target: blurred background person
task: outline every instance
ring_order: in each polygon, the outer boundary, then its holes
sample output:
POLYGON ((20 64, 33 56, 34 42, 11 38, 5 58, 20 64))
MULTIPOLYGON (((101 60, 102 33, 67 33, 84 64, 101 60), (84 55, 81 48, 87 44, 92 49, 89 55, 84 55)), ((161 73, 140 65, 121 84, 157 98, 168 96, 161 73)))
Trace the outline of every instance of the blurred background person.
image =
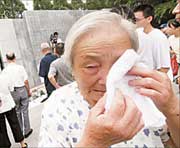
POLYGON ((52 49, 53 52, 54 50, 54 49, 57 43, 62 43, 62 39, 59 37, 59 33, 58 32, 54 32, 54 33, 50 35, 50 46, 52 49))
POLYGON ((55 48, 55 52, 57 53, 59 58, 54 61, 51 63, 48 75, 49 80, 53 86, 57 89, 60 87, 70 83, 74 80, 73 79, 70 68, 69 69, 64 60, 63 54, 64 52, 64 43, 59 43, 57 44, 56 44, 55 48))
POLYGON ((175 18, 179 23, 180 21, 180 0, 177 0, 177 4, 175 8, 173 9, 172 13, 175 14, 175 18))
POLYGON ((16 58, 15 53, 11 52, 10 52, 6 54, 6 58, 8 63, 7 67, 4 68, 3 73, 4 71, 10 80, 11 78, 12 85, 14 89, 11 92, 11 94, 16 104, 16 111, 21 129, 26 139, 33 131, 33 128, 32 130, 30 126, 29 113, 29 108, 28 110, 29 104, 29 98, 31 95, 29 84, 28 77, 27 73, 24 67, 21 65, 16 64, 16 58))
POLYGON ((170 28, 171 32, 171 33, 168 39, 170 44, 171 50, 172 48, 172 53, 176 54, 177 62, 179 65, 180 67, 180 22, 176 21, 178 20, 173 19, 172 21, 168 22, 168 28, 170 28))
MULTIPOLYGON (((144 44, 144 48, 147 48, 147 50, 152 50, 152 57, 154 61, 154 62, 151 63, 153 69, 155 69, 162 72, 167 73, 170 79, 173 80, 173 76, 171 68, 170 57, 170 46, 168 40, 166 36, 162 31, 158 29, 153 27, 153 23, 154 17, 155 14, 154 9, 151 5, 147 4, 141 4, 143 5, 139 5, 134 8, 134 13, 136 20, 136 25, 140 28, 139 31, 146 34, 148 37, 151 43, 150 44, 146 44, 146 42, 142 42, 140 43, 144 44)), ((144 53, 144 57, 145 59, 148 58, 149 55, 145 52, 144 53)))
POLYGON ((0 83, 1 81, 0 90, 0 147, 3 148, 9 148, 11 147, 11 143, 9 139, 7 131, 6 120, 5 120, 6 118, 10 126, 11 131, 12 131, 15 142, 16 142, 20 143, 22 148, 26 148, 28 147, 27 143, 24 142, 24 137, 20 127, 16 112, 15 104, 14 100, 11 95, 10 90, 11 92, 14 88, 12 87, 11 80, 7 77, 6 73, 2 72, 0 75, 0 83))
POLYGON ((39 76, 44 78, 44 82, 47 93, 47 98, 43 99, 42 102, 43 102, 48 99, 48 98, 51 94, 54 89, 55 91, 55 88, 51 83, 48 78, 48 74, 50 66, 50 65, 53 61, 57 59, 57 55, 56 57, 53 53, 52 55, 52 52, 48 43, 46 42, 42 43, 41 44, 41 51, 44 56, 41 60, 40 63, 39 72, 39 76))

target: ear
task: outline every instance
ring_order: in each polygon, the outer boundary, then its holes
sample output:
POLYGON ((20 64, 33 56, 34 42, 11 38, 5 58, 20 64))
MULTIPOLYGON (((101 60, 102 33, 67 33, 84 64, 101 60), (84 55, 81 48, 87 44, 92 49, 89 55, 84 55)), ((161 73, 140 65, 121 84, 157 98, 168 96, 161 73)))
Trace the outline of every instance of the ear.
POLYGON ((150 16, 148 17, 147 18, 148 22, 151 23, 153 19, 153 18, 154 17, 150 16))

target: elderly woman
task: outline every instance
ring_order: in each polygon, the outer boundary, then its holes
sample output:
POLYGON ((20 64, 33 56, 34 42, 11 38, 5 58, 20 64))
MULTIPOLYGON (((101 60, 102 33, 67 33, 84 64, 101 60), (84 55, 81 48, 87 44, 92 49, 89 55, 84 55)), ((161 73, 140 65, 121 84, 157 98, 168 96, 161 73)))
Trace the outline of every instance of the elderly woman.
MULTIPOLYGON (((39 147, 108 147, 112 146, 121 147, 163 147, 162 141, 160 135, 162 133, 166 135, 164 140, 169 142, 170 139, 167 134, 162 132, 163 128, 159 130, 151 128, 146 128, 142 129, 144 125, 141 112, 130 97, 123 95, 123 92, 117 91, 113 102, 109 110, 105 112, 106 86, 106 80, 107 74, 113 64, 127 49, 132 48, 136 51, 138 47, 138 40, 135 31, 134 25, 130 22, 122 18, 118 15, 110 12, 99 11, 97 12, 93 12, 84 16, 74 24, 68 34, 65 44, 65 53, 66 59, 72 69, 73 74, 76 81, 57 90, 53 93, 45 105, 42 115, 42 119, 40 131, 40 136, 39 147)), ((142 78, 129 81, 129 85, 136 87, 137 92, 146 96, 151 97, 158 109, 167 117, 167 122, 173 139, 177 144, 178 138, 177 128, 179 128, 178 122, 179 112, 178 100, 173 93, 170 81, 166 74, 155 71, 148 70, 137 67, 133 67, 128 74, 141 76, 142 78)))

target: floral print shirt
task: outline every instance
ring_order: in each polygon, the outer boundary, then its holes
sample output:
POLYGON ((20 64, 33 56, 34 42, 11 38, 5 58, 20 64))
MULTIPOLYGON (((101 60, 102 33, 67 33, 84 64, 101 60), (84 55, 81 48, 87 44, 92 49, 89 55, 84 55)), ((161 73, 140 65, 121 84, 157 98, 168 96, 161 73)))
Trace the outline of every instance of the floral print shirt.
MULTIPOLYGON (((53 92, 49 99, 45 103, 44 109, 43 109, 41 122, 39 142, 39 147, 74 147, 77 142, 79 141, 83 133, 83 132, 90 108, 86 100, 84 100, 79 91, 76 82, 67 85, 53 92)), ((116 144, 110 147, 120 147, 145 148, 149 148, 151 147, 156 148, 164 148, 160 135, 165 132, 163 132, 163 128, 146 128, 146 127, 140 131, 133 139, 116 144)))

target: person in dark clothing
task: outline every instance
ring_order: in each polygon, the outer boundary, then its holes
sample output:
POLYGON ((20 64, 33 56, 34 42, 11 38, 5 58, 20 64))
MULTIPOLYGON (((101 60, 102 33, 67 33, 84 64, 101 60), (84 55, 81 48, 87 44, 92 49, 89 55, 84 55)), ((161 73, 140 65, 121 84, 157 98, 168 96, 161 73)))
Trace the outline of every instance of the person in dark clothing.
POLYGON ((40 63, 39 72, 39 76, 44 78, 44 82, 47 93, 47 97, 44 101, 43 99, 43 103, 51 94, 54 89, 55 91, 55 88, 50 82, 48 78, 49 67, 50 67, 51 62, 57 59, 57 56, 53 55, 51 52, 51 50, 49 44, 45 42, 46 43, 42 43, 41 46, 41 51, 44 56, 41 60, 40 63))
POLYGON ((1 53, 0 54, 0 71, 4 69, 4 65, 3 64, 1 53))

